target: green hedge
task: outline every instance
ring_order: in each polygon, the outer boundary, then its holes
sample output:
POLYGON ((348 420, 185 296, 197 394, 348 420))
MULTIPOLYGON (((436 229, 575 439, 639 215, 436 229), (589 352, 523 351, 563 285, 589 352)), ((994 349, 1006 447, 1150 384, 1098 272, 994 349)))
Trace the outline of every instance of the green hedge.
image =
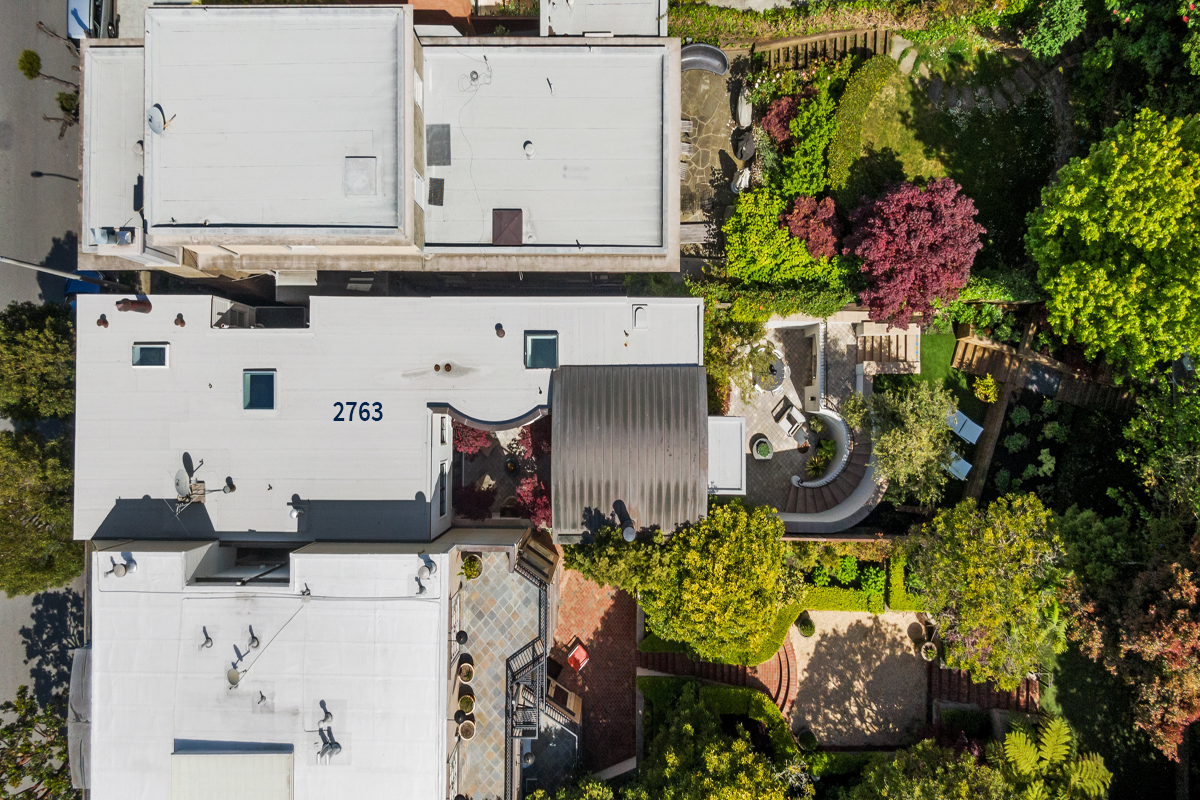
POLYGON ((863 124, 868 108, 885 83, 897 70, 897 64, 886 55, 877 55, 868 60, 860 69, 853 74, 841 99, 836 116, 837 131, 828 149, 828 184, 835 193, 844 188, 852 166, 859 158, 862 147, 861 137, 863 124))
POLYGON ((684 644, 664 639, 655 634, 651 631, 647 631, 643 639, 638 645, 638 650, 642 652, 651 653, 688 653, 688 648, 684 644))
POLYGON ((905 555, 892 555, 889 564, 888 605, 891 610, 920 612, 926 610, 920 598, 909 594, 906 589, 904 580, 906 561, 905 555))
POLYGON ((819 586, 811 585, 805 587, 802 603, 806 610, 834 611, 868 611, 868 594, 860 590, 829 586, 819 586))
POLYGON ((781 767, 801 752, 787 722, 777 706, 763 692, 747 687, 706 686, 701 687, 700 696, 705 705, 717 715, 744 715, 765 725, 772 744, 773 758, 781 767))
MULTIPOLYGON (((775 704, 763 693, 748 687, 737 687, 702 685, 700 689, 700 698, 709 711, 718 717, 724 715, 744 715, 763 724, 767 730, 773 751, 772 758, 780 767, 801 752, 791 732, 789 724, 775 704)), ((689 678, 638 677, 636 685, 648 704, 651 717, 651 728, 665 722, 666 711, 675 701, 684 685, 696 679, 689 678)))

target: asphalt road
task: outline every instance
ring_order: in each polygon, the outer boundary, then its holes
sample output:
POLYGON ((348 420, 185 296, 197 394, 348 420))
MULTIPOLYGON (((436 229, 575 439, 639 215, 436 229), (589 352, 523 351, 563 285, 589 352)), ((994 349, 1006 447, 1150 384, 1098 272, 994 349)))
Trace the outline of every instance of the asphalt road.
MULTIPOLYGON (((63 140, 58 139, 59 124, 42 120, 42 115, 60 116, 55 97, 62 87, 42 79, 28 80, 16 69, 21 50, 35 49, 42 58, 44 73, 78 83, 78 73, 71 69, 79 64, 60 43, 36 30, 38 20, 62 35, 66 33, 66 0, 0 0, 0 121, 0 255, 69 270, 75 269, 79 215, 79 127, 69 128, 63 140), (34 171, 46 173, 45 177, 32 177, 34 171)), ((62 301, 64 280, 0 263, 0 304, 21 300, 62 301)))
MULTIPOLYGON (((0 0, 0 119, 0 255, 72 271, 76 265, 79 189, 79 127, 71 127, 62 140, 57 139, 59 124, 42 121, 42 115, 59 116, 55 95, 63 88, 42 79, 28 80, 16 69, 21 50, 35 49, 43 59, 43 72, 77 83, 79 75, 70 68, 78 63, 61 43, 36 30, 38 20, 62 35, 66 33, 66 0, 0 0), (30 173, 36 171, 56 174, 35 178, 30 173)), ((0 702, 14 697, 18 685, 31 683, 31 667, 25 663, 27 634, 23 638, 21 628, 34 629, 32 597, 7 598, 0 592, 0 702)), ((16 300, 59 302, 63 299, 65 280, 0 263, 0 307, 16 300)), ((7 421, 0 419, 0 427, 7 427, 7 421)))

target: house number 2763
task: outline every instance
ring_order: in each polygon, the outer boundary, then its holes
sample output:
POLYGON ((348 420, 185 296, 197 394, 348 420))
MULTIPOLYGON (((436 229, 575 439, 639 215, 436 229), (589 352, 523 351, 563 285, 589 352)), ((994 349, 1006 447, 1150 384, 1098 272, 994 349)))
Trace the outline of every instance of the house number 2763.
POLYGON ((379 421, 383 419, 382 402, 337 402, 333 404, 338 411, 332 421, 355 421, 356 406, 359 421, 379 421))

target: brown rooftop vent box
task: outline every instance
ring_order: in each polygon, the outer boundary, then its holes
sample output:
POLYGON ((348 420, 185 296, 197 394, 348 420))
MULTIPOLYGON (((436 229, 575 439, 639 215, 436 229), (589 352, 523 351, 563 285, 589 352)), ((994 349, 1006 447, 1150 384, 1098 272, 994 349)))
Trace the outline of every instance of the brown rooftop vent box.
POLYGON ((522 242, 522 236, 523 230, 521 209, 493 209, 493 225, 492 244, 496 246, 520 246, 522 242))

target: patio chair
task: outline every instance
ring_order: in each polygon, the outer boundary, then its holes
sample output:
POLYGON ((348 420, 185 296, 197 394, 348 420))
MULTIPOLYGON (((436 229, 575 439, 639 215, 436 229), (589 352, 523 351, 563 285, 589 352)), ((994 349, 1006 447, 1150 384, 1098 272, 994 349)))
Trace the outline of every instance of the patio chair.
POLYGON ((590 655, 584 646, 581 641, 576 640, 575 644, 570 648, 567 660, 568 665, 577 673, 590 661, 590 655))
POLYGON ((805 416, 786 396, 775 409, 773 415, 776 422, 787 437, 793 437, 805 422, 805 416))
POLYGON ((964 459, 956 453, 952 451, 951 455, 953 460, 949 466, 943 465, 941 466, 954 477, 959 480, 966 480, 968 474, 972 467, 971 463, 964 459))
POLYGON ((947 417, 947 423, 958 436, 968 442, 973 444, 977 442, 983 430, 983 428, 974 422, 961 411, 957 411, 947 417))

